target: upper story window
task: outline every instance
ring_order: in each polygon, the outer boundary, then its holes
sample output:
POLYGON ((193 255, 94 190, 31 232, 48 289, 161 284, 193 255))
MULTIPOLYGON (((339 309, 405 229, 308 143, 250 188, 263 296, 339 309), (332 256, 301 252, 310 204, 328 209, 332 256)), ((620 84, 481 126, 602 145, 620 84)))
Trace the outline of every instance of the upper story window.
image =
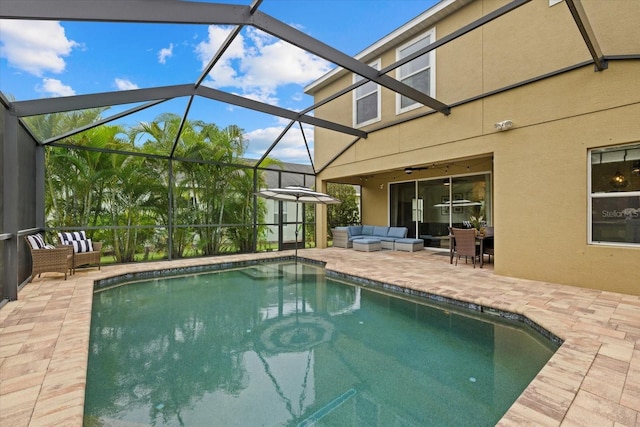
MULTIPOLYGON (((379 85, 370 81, 355 89, 354 93, 354 126, 357 127, 363 126, 380 120, 380 93, 379 85)), ((368 65, 380 71, 380 59, 368 65)), ((363 79, 360 75, 354 75, 354 84, 363 79)))
POLYGON ((590 185, 589 196, 590 212, 589 243, 600 244, 630 245, 635 246, 640 245, 640 144, 632 144, 624 146, 590 150, 590 185))
MULTIPOLYGON (((431 51, 398 68, 396 72, 396 79, 432 97, 435 97, 435 51, 431 51)), ((432 30, 402 46, 396 50, 396 60, 400 60, 431 44, 435 38, 435 29, 432 30)), ((423 105, 409 98, 396 94, 396 110, 398 114, 421 106, 423 105)))

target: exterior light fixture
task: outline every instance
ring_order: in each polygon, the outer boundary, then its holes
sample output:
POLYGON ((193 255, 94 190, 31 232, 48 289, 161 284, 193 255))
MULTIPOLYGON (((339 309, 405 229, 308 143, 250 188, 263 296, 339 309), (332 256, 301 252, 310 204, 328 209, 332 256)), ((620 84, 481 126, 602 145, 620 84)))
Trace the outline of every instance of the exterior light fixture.
POLYGON ((640 175, 640 160, 636 160, 638 161, 634 161, 632 165, 632 174, 636 175, 640 175))
POLYGON ((513 122, 510 120, 506 120, 504 121, 498 122, 494 124, 494 128, 500 131, 504 131, 509 129, 513 127, 513 122))
POLYGON ((404 169, 404 172, 407 174, 411 174, 413 171, 413 169, 409 167, 408 167, 404 169))

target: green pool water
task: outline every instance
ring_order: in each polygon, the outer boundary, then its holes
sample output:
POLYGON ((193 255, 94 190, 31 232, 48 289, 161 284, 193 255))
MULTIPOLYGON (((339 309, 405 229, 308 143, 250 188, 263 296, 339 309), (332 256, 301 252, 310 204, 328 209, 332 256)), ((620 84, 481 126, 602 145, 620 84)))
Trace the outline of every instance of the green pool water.
POLYGON ((494 426, 557 348, 522 324, 387 293, 372 288, 353 285, 326 277, 322 268, 303 264, 284 263, 136 282, 98 291, 94 295, 85 406, 85 426, 451 426, 494 426))

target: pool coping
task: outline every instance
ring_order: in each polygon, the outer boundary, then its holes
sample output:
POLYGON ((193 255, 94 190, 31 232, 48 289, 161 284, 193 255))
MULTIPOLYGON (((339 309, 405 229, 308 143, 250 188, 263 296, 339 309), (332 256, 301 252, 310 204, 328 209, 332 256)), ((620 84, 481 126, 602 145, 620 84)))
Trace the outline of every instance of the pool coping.
MULTIPOLYGON (((572 425, 597 424, 636 425, 640 418, 640 297, 582 288, 524 280, 495 275, 490 269, 472 269, 470 265, 452 266, 445 260, 426 251, 394 253, 388 251, 365 253, 338 248, 305 250, 300 259, 324 264, 329 271, 384 283, 408 293, 414 292, 457 300, 523 316, 564 341, 550 360, 502 418, 498 425, 572 425)), ((10 302, 0 310, 0 397, 3 409, 0 421, 15 426, 82 425, 91 311, 94 282, 121 275, 177 267, 181 268, 232 262, 258 262, 292 257, 286 252, 255 254, 124 265, 83 270, 66 281, 56 275, 45 275, 24 287, 17 301, 10 302)))

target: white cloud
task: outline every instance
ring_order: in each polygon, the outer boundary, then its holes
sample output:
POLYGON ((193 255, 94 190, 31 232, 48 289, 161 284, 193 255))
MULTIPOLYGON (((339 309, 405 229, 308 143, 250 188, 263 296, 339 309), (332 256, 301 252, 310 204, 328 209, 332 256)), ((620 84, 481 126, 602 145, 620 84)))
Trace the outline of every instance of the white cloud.
MULTIPOLYGON (((286 42, 282 41, 254 28, 248 27, 244 35, 240 34, 231 45, 209 74, 208 85, 215 87, 227 87, 239 89, 242 96, 273 104, 278 104, 278 89, 289 84, 304 85, 318 78, 330 70, 330 63, 286 42)), ((229 27, 209 26, 208 39, 196 45, 196 53, 204 68, 216 52, 231 30, 229 27)))
POLYGON ((139 86, 131 81, 126 79, 116 78, 114 82, 115 85, 118 90, 130 90, 139 89, 139 86))
POLYGON ((77 42, 67 39, 64 28, 56 21, 0 20, 0 25, 2 26, 0 56, 5 57, 11 66, 34 75, 40 77, 46 72, 60 73, 65 70, 66 64, 63 58, 71 53, 72 49, 80 46, 77 42))
MULTIPOLYGON (((304 164, 309 163, 309 158, 299 126, 295 125, 286 133, 269 155, 269 157, 276 158, 284 161, 304 164)), ((245 139, 249 141, 247 157, 252 158, 257 158, 261 157, 282 132, 285 126, 274 126, 255 130, 249 132, 244 135, 245 139)), ((309 126, 303 125, 305 136, 310 147, 311 154, 313 157, 313 129, 309 126)))
MULTIPOLYGON (((244 39, 242 35, 238 35, 225 52, 222 60, 218 62, 212 71, 209 75, 212 80, 212 87, 234 86, 237 78, 236 72, 232 66, 232 61, 243 58, 244 54, 244 39)), ((232 29, 231 27, 212 26, 208 26, 208 39, 196 45, 195 51, 199 60, 201 61, 203 70, 206 67, 211 59, 216 53, 232 29)))
POLYGON ((72 96, 76 94, 74 90, 70 86, 63 84, 60 80, 56 79, 48 78, 44 78, 41 86, 36 87, 36 91, 48 94, 55 97, 64 96, 72 96))
POLYGON ((166 59, 172 57, 173 53, 173 49, 174 47, 173 43, 171 43, 168 48, 165 48, 161 49, 158 53, 158 57, 159 63, 164 64, 166 63, 166 59))

